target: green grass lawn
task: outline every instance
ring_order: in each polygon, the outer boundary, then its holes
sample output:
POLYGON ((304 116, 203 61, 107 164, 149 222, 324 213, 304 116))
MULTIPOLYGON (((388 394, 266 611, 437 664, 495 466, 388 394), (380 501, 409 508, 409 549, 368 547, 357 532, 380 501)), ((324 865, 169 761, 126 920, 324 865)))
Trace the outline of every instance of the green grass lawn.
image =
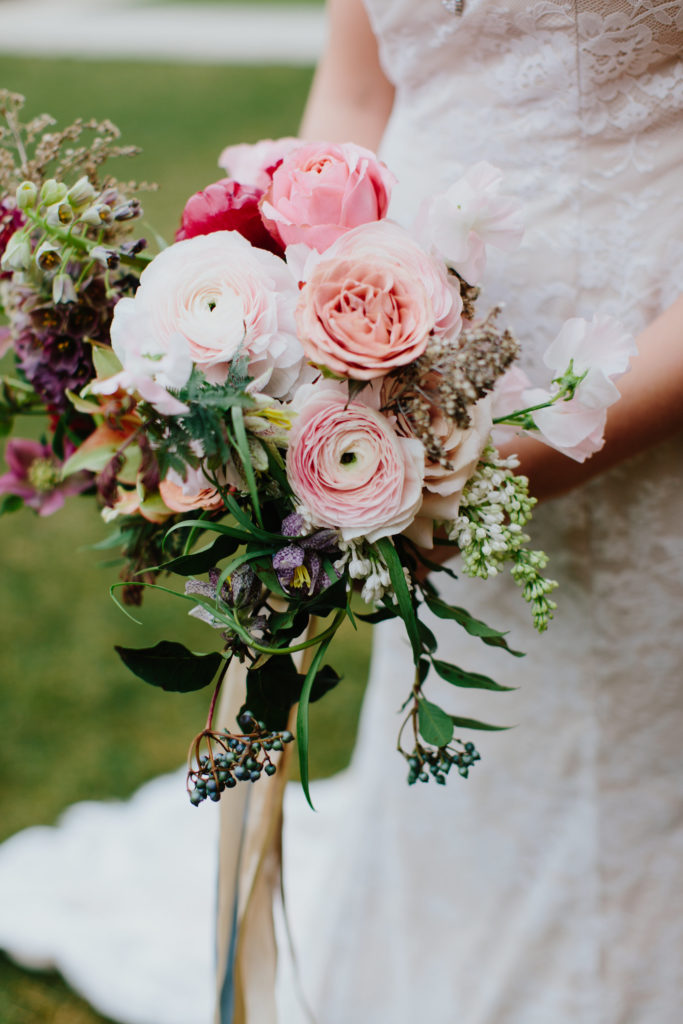
MULTIPOLYGON (((128 796, 142 781, 182 763, 190 740, 205 720, 208 694, 170 695, 146 686, 125 670, 112 649, 114 643, 144 647, 170 635, 196 650, 211 649, 216 640, 208 628, 186 616, 182 603, 153 594, 143 608, 145 627, 136 626, 124 617, 107 595, 117 570, 98 567, 99 554, 86 548, 106 533, 92 501, 74 499, 58 514, 42 521, 27 510, 0 518, 0 545, 3 553, 0 580, 0 786, 2 793, 0 839, 29 824, 53 822, 65 806, 78 799, 128 796)), ((62 124, 79 116, 113 119, 123 131, 125 141, 143 146, 143 156, 118 168, 119 177, 156 180, 161 190, 145 198, 146 217, 170 239, 186 196, 220 176, 215 158, 226 143, 295 133, 312 71, 288 68, 227 68, 2 58, 0 85, 26 94, 31 114, 49 110, 62 124)), ((344 669, 345 681, 312 711, 311 757, 313 774, 324 775, 341 768, 348 759, 367 668, 368 637, 347 630, 330 659, 344 669)), ((0 957, 0 1021, 4 1024, 90 1024, 101 1019, 69 992, 57 976, 26 973, 0 957)))

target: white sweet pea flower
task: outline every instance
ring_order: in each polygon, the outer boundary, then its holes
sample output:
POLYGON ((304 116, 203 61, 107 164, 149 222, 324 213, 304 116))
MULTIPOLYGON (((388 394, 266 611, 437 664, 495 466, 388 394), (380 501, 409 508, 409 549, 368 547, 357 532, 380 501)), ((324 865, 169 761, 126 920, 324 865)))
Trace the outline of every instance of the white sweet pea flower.
POLYGON ((630 358, 638 353, 634 339, 616 319, 605 315, 596 315, 590 323, 577 317, 567 321, 544 355, 544 363, 559 377, 565 372, 571 363, 575 376, 586 375, 576 389, 575 397, 584 408, 597 410, 605 409, 618 400, 619 392, 613 381, 628 370, 630 358))
POLYGON ((508 251, 514 251, 520 244, 523 232, 522 205, 517 199, 498 194, 504 176, 501 171, 483 160, 472 167, 444 193, 436 196, 428 202, 420 218, 420 232, 424 240, 436 248, 448 266, 456 271, 470 284, 478 284, 482 278, 486 263, 486 244, 508 251))

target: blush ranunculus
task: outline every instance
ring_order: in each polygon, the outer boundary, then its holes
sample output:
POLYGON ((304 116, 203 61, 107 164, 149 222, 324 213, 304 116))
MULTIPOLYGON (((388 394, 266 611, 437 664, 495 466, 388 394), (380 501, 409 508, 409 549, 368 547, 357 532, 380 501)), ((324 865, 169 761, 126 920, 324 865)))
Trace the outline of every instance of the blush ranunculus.
POLYGON ((370 541, 401 532, 411 523, 421 504, 424 467, 424 448, 418 440, 398 436, 390 421, 375 408, 360 401, 349 401, 347 389, 344 385, 329 381, 318 385, 301 387, 295 399, 298 415, 291 430, 287 458, 287 475, 293 490, 307 511, 313 525, 338 529, 343 539, 365 537, 370 541))
POLYGON ((261 217, 259 203, 264 193, 262 189, 242 184, 230 178, 224 178, 189 197, 182 214, 181 223, 174 240, 178 241, 222 230, 233 230, 238 232, 256 247, 269 250, 277 255, 283 255, 283 250, 266 228, 261 217))
POLYGON ((249 374, 260 379, 260 390, 277 397, 284 396, 298 379, 304 354, 296 335, 294 312, 299 290, 286 264, 271 253, 253 247, 237 232, 220 231, 179 242, 160 253, 143 272, 138 290, 133 299, 122 299, 115 308, 111 332, 113 348, 127 372, 128 362, 137 360, 141 343, 149 373, 158 382, 155 359, 163 365, 176 342, 187 352, 188 364, 185 381, 194 362, 212 383, 225 381, 232 359, 240 353, 247 354, 249 374))
POLYGON ((274 171, 288 153, 304 144, 301 139, 293 137, 283 137, 275 140, 265 139, 253 144, 243 143, 228 146, 222 152, 217 163, 232 178, 244 184, 265 190, 269 187, 274 171))
POLYGON ((365 380, 384 375, 394 368, 414 361, 424 352, 431 333, 459 333, 462 304, 459 292, 450 286, 442 267, 424 252, 405 230, 387 220, 357 227, 345 234, 322 257, 313 253, 303 268, 307 281, 302 288, 296 313, 299 338, 310 360, 342 376, 365 380))
POLYGON ((386 215, 395 177, 369 150, 350 143, 342 144, 317 143, 303 145, 288 153, 274 173, 270 185, 262 202, 262 215, 269 230, 284 246, 302 243, 323 253, 338 238, 348 230, 362 224, 383 219, 386 215))

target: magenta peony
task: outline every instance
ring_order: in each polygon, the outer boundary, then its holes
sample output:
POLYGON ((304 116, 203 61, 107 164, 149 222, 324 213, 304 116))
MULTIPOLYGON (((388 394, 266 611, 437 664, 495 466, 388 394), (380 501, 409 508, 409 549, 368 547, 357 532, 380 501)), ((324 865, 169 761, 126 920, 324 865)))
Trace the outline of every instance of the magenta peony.
POLYGON ((271 183, 262 202, 262 214, 267 227, 284 246, 301 243, 323 253, 334 241, 351 228, 385 218, 395 177, 370 151, 350 143, 340 145, 317 143, 303 145, 288 153, 273 174, 271 183))
POLYGON ((263 195, 263 190, 249 185, 243 185, 229 178, 224 178, 210 185, 190 197, 185 205, 180 226, 175 237, 177 241, 222 230, 233 230, 238 232, 254 246, 282 255, 283 250, 266 228, 261 217, 259 203, 263 195))
POLYGON ((306 510, 314 526, 336 528, 345 540, 363 536, 371 541, 400 532, 412 522, 421 504, 424 469, 424 449, 419 441, 398 436, 389 420, 375 408, 358 400, 349 402, 347 389, 344 385, 329 381, 315 385, 302 387, 294 400, 299 413, 291 430, 287 459, 287 475, 292 488, 306 510))

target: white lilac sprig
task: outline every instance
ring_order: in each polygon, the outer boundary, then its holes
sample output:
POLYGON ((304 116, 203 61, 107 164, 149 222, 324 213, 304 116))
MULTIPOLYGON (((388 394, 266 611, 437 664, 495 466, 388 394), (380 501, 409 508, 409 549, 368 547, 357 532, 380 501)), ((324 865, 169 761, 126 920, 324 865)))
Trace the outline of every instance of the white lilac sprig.
POLYGON ((557 582, 542 576, 548 559, 542 551, 530 551, 526 547, 530 539, 523 529, 530 519, 536 500, 528 494, 528 478, 514 474, 518 463, 517 457, 502 458, 492 446, 485 451, 476 471, 463 491, 458 516, 447 527, 449 539, 456 542, 460 551, 464 571, 468 576, 486 579, 497 575, 511 561, 511 575, 523 589, 523 596, 530 605, 536 629, 544 632, 557 604, 548 596, 557 586, 557 582))

